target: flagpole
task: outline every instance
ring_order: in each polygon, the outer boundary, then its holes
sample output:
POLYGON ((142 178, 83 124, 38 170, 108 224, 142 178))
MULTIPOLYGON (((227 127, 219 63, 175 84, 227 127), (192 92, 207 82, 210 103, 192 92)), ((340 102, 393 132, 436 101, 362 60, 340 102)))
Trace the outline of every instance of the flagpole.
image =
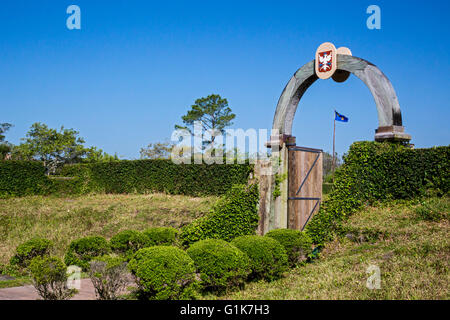
POLYGON ((334 183, 334 179, 335 163, 335 136, 336 120, 336 110, 335 112, 334 118, 334 122, 333 139, 333 148, 332 165, 332 169, 333 181, 334 183))

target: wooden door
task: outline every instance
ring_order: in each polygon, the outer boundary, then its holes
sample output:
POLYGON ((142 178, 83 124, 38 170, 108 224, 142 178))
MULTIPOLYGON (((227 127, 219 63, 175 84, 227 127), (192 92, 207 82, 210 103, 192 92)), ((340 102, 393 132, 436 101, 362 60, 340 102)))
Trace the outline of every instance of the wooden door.
POLYGON ((288 228, 299 230, 303 230, 307 223, 318 210, 320 206, 320 202, 322 197, 322 184, 323 166, 322 168, 323 155, 322 150, 295 146, 289 148, 288 155, 288 161, 289 165, 288 172, 288 228))

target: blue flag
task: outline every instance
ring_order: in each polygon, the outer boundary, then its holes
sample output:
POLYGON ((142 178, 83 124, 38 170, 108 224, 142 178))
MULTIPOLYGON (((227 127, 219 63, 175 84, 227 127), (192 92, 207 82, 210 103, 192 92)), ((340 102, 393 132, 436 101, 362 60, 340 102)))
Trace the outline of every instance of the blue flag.
POLYGON ((335 120, 343 122, 348 122, 349 119, 345 116, 340 114, 336 111, 335 112, 335 120))

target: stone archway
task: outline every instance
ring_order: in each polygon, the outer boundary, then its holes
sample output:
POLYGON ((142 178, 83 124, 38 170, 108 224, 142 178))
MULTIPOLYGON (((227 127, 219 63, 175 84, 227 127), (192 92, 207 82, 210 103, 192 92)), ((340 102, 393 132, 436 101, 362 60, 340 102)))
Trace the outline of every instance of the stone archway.
MULTIPOLYGON (((295 144, 295 137, 292 137, 292 127, 294 118, 299 102, 306 91, 318 78, 315 69, 315 60, 312 60, 296 71, 284 89, 278 102, 273 121, 271 139, 266 145, 272 149, 272 154, 280 159, 278 168, 260 179, 260 188, 261 196, 259 205, 260 221, 258 232, 264 235, 267 231, 277 228, 287 228, 288 196, 288 181, 281 182, 276 188, 280 189, 281 196, 274 199, 272 193, 275 187, 275 175, 282 176, 287 174, 289 166, 288 161, 288 150, 287 145, 295 144)), ((400 107, 394 88, 386 76, 373 64, 363 59, 349 55, 341 54, 336 54, 337 60, 337 71, 352 73, 365 83, 371 92, 376 104, 379 125, 375 132, 375 141, 409 141, 412 137, 404 132, 400 107)), ((267 162, 256 165, 255 175, 260 176, 261 168, 268 167, 267 162)))
MULTIPOLYGON (((379 127, 376 129, 375 140, 380 141, 389 139, 404 140, 411 140, 410 136, 404 133, 404 129, 402 125, 402 116, 398 100, 394 89, 392 85, 385 75, 373 64, 363 59, 348 55, 337 54, 337 61, 338 69, 352 73, 364 82, 371 92, 375 101, 378 114, 379 127)), ((315 72, 314 67, 315 60, 312 60, 299 69, 290 80, 284 89, 277 106, 273 122, 272 129, 279 130, 280 134, 291 135, 293 120, 300 100, 306 91, 318 78, 315 72)))

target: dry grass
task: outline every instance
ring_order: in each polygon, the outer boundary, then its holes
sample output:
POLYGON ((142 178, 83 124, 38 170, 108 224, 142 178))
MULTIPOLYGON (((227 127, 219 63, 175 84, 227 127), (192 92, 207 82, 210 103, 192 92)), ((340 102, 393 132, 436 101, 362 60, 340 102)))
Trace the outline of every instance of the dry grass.
MULTIPOLYGON (((347 224, 357 230, 371 229, 380 232, 383 236, 376 241, 363 243, 351 241, 346 237, 328 244, 321 253, 320 259, 291 271, 283 279, 269 283, 261 282, 248 284, 244 290, 231 292, 223 297, 207 296, 208 299, 374 299, 449 299, 449 265, 450 251, 448 218, 435 222, 419 220, 414 212, 416 205, 404 203, 382 208, 369 208, 351 217, 347 224), (369 275, 366 271, 370 264, 380 267, 381 274, 381 289, 370 290, 365 286, 369 275)), ((450 202, 448 198, 439 201, 443 202, 448 214, 450 202)))
POLYGON ((66 198, 33 196, 20 198, 0 199, 0 264, 6 264, 19 244, 34 237, 42 237, 55 241, 55 254, 62 257, 67 246, 73 239, 90 235, 99 235, 109 238, 119 231, 126 229, 142 230, 153 226, 169 226, 178 228, 205 214, 216 200, 216 197, 198 198, 160 194, 151 194, 147 195, 92 195, 80 197, 66 198))

